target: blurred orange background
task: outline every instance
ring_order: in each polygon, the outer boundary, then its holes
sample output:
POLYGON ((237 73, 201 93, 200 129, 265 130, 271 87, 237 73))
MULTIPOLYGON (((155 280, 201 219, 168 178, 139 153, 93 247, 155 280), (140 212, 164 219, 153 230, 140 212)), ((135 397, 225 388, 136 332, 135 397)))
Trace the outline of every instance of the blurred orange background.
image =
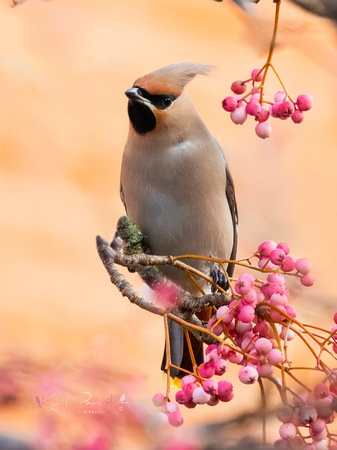
MULTIPOLYGON (((310 258, 316 282, 310 289, 294 284, 298 314, 304 321, 332 327, 332 315, 336 309, 335 269, 337 202, 337 151, 336 111, 337 39, 336 28, 327 20, 310 15, 285 1, 282 6, 278 46, 273 62, 292 97, 309 92, 315 99, 314 109, 306 114, 302 125, 272 120, 273 134, 268 141, 255 137, 253 120, 236 127, 221 107, 221 100, 230 93, 230 85, 235 80, 249 78, 251 70, 265 63, 273 26, 274 4, 266 0, 254 6, 248 15, 229 1, 218 3, 208 0, 157 0, 100 1, 78 0, 28 1, 11 9, 9 1, 0 0, 0 95, 1 277, 0 289, 2 302, 0 391, 2 407, 0 433, 20 440, 36 448, 108 448, 125 449, 160 448, 162 434, 148 426, 147 418, 156 409, 151 406, 151 395, 164 390, 160 370, 164 336, 162 319, 143 312, 123 299, 111 284, 94 246, 96 234, 112 239, 117 220, 124 212, 119 196, 119 176, 122 153, 128 130, 125 92, 138 77, 170 63, 190 61, 215 65, 219 68, 211 77, 195 79, 187 88, 200 115, 226 152, 235 182, 240 216, 239 257, 249 256, 265 238, 289 243, 293 256, 310 258), (111 420, 70 414, 68 405, 61 405, 61 398, 88 391, 96 400, 112 396, 114 404, 125 396, 129 412, 115 411, 111 420), (52 395, 64 415, 35 400, 52 395)), ((259 398, 254 387, 241 387, 231 405, 213 409, 205 407, 186 412, 184 428, 165 430, 169 442, 182 438, 193 441, 189 427, 206 419, 220 420, 241 408, 238 398, 259 398)), ((271 73, 267 82, 267 94, 270 98, 281 87, 271 73)), ((138 277, 128 275, 131 281, 140 286, 138 277)), ((254 409, 254 400, 247 408, 254 409)))

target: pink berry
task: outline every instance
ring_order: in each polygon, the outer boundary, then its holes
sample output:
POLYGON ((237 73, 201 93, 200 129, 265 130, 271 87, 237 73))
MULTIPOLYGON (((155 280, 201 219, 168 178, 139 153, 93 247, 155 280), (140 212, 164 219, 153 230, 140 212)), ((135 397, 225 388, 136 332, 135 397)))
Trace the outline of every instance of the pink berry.
POLYGON ((239 320, 243 322, 244 323, 248 323, 255 319, 255 312, 254 308, 249 305, 246 305, 241 307, 238 316, 239 320))
POLYGON ((213 318, 211 318, 207 323, 207 329, 212 329, 213 333, 218 336, 222 334, 223 330, 221 323, 220 323, 216 326, 213 328, 212 328, 215 323, 217 321, 213 318))
POLYGON ((251 77, 256 79, 254 80, 258 82, 262 81, 264 73, 264 69, 262 72, 261 69, 259 68, 255 68, 251 73, 251 77), (257 74, 261 71, 261 73, 259 75, 257 74))
POLYGON ((304 258, 298 258, 295 263, 295 267, 297 271, 304 275, 308 274, 312 268, 312 265, 308 259, 304 258))
POLYGON ((271 364, 265 363, 263 364, 259 364, 256 368, 257 371, 260 377, 269 377, 273 375, 273 367, 271 364))
POLYGON ((192 399, 190 401, 184 404, 185 407, 189 409, 192 409, 196 407, 196 403, 194 403, 192 399))
POLYGON ((152 419, 151 421, 151 425, 152 425, 157 429, 161 429, 168 425, 169 421, 168 419, 168 415, 162 412, 158 412, 154 414, 152 419))
POLYGON ((274 365, 281 363, 281 362, 283 358, 282 352, 278 349, 273 349, 268 352, 267 357, 269 362, 274 365))
POLYGON ((242 107, 240 106, 234 110, 230 112, 230 117, 233 123, 237 125, 241 125, 246 121, 247 117, 247 113, 245 107, 242 107))
POLYGON ((226 346, 220 345, 218 347, 218 354, 220 359, 226 359, 230 351, 230 348, 226 346))
POLYGON ((212 406, 216 406, 220 401, 220 400, 218 396, 211 396, 210 400, 207 403, 207 405, 212 406))
POLYGON ((227 363, 224 359, 220 358, 214 363, 215 375, 221 376, 222 375, 226 372, 227 368, 227 363))
POLYGON ((245 273, 241 275, 240 274, 239 280, 242 281, 240 280, 245 280, 249 282, 251 286, 252 287, 253 287, 255 283, 255 279, 253 275, 245 273))
POLYGON ((248 354, 253 358, 251 358, 248 360, 247 365, 257 366, 259 363, 259 359, 258 361, 259 355, 256 349, 254 348, 251 350, 250 350, 248 354))
POLYGON ((307 111, 311 109, 313 105, 313 99, 311 95, 307 94, 302 94, 297 97, 297 105, 300 111, 307 111))
MULTIPOLYGON (((237 320, 235 326, 235 330, 239 338, 240 336, 242 341, 245 337, 246 339, 248 335, 252 335, 248 338, 250 339, 255 336, 253 332, 252 334, 253 325, 254 326, 252 322, 249 322, 245 323, 239 320, 237 320)), ((245 306, 248 304, 243 301, 241 302, 241 306, 245 306)), ((336 332, 336 336, 337 338, 337 334, 336 332)), ((253 305, 248 305, 251 306, 253 305)))
POLYGON ((289 101, 282 101, 278 108, 278 114, 281 119, 286 119, 290 117, 291 117, 294 112, 295 109, 293 103, 292 103, 289 101))
POLYGON ((177 404, 173 402, 167 402, 166 405, 162 406, 161 411, 167 413, 171 413, 175 411, 179 410, 179 408, 177 404))
POLYGON ((269 283, 275 283, 280 285, 281 286, 285 286, 286 284, 286 283, 285 279, 283 275, 279 273, 273 273, 269 275, 267 279, 269 283))
POLYGON ((287 96, 287 94, 283 91, 277 91, 274 95, 274 101, 277 102, 282 102, 286 100, 287 96))
POLYGON ((263 302, 261 301, 265 300, 265 294, 260 290, 258 290, 257 292, 256 290, 257 302, 263 302))
POLYGON ((229 112, 233 111, 237 108, 238 104, 237 98, 232 96, 228 96, 222 101, 222 105, 223 109, 229 112))
POLYGON ((337 311, 334 316, 334 319, 333 319, 336 324, 337 324, 337 311))
POLYGON ((219 395, 219 400, 223 402, 228 402, 232 400, 234 396, 234 395, 233 391, 231 394, 227 395, 219 395))
POLYGON ((256 340, 255 344, 255 348, 261 356, 262 355, 266 355, 271 349, 272 351, 272 344, 269 339, 264 338, 260 338, 256 340))
POLYGON ((245 384, 252 384, 256 382, 259 377, 259 375, 257 371, 254 367, 250 366, 246 366, 241 368, 238 374, 240 381, 245 384))
POLYGON ((251 289, 244 297, 244 301, 252 306, 255 304, 256 306, 257 299, 257 295, 255 290, 251 289))
POLYGON ((262 286, 264 294, 268 298, 270 298, 273 294, 277 292, 281 292, 283 290, 283 286, 279 286, 281 285, 277 283, 266 283, 262 286))
POLYGON ((258 123, 255 128, 255 133, 256 131, 257 136, 263 139, 269 138, 271 135, 271 126, 266 122, 260 122, 262 123, 258 123))
POLYGON ((291 272, 295 267, 295 261, 293 257, 289 255, 286 255, 283 262, 280 267, 282 271, 287 272, 291 272))
POLYGON ((271 116, 275 118, 279 118, 278 110, 281 103, 282 102, 275 102, 274 104, 270 106, 270 110, 269 111, 271 116))
POLYGON ((337 333, 335 333, 337 330, 337 324, 335 325, 331 328, 331 332, 333 333, 332 338, 336 340, 337 338, 337 333))
POLYGON ((276 306, 280 306, 280 305, 284 306, 288 303, 288 299, 286 295, 284 293, 280 292, 275 292, 270 298, 270 303, 276 306))
POLYGON ((205 351, 205 353, 206 355, 213 351, 213 350, 217 350, 218 349, 218 345, 214 344, 210 344, 212 345, 208 345, 205 351))
POLYGON ((259 254, 262 256, 269 257, 271 253, 275 248, 276 250, 277 245, 274 241, 268 240, 259 245, 258 250, 259 254))
MULTIPOLYGON (((282 313, 271 309, 269 313, 270 317, 273 321, 277 323, 282 322, 285 318, 282 314, 282 313)), ((284 306, 280 305, 277 306, 280 311, 282 311, 286 312, 284 306)))
POLYGON ((251 338, 243 338, 241 342, 241 347, 245 352, 249 352, 253 350, 254 348, 254 344, 251 338))
POLYGON ((180 411, 178 410, 173 412, 172 412, 168 417, 169 422, 172 426, 177 427, 181 426, 184 422, 184 419, 180 411))
POLYGON ((184 404, 188 403, 189 399, 184 391, 180 390, 176 392, 175 399, 178 404, 184 404))
POLYGON ((291 421, 294 411, 293 407, 292 407, 288 405, 283 405, 285 406, 280 407, 276 413, 276 416, 278 420, 284 423, 288 422, 292 422, 291 421))
POLYGON ((214 349, 206 355, 204 362, 210 363, 214 363, 219 357, 217 349, 214 349))
POLYGON ((313 406, 307 405, 303 405, 305 406, 302 406, 299 412, 299 418, 302 424, 309 424, 317 419, 317 411, 313 406))
POLYGON ((206 380, 203 384, 202 389, 203 387, 204 392, 211 395, 212 396, 216 395, 218 392, 218 384, 216 381, 212 380, 206 380))
MULTIPOLYGON (((185 375, 181 380, 181 385, 180 383, 181 389, 184 389, 187 385, 196 381, 196 378, 192 375, 185 375)), ((207 350, 206 351, 207 353, 207 350)))
POLYGON ((292 318, 296 318, 297 314, 296 316, 296 311, 294 307, 290 305, 285 305, 286 313, 292 318))
MULTIPOLYGON (((317 443, 323 441, 323 439, 325 439, 327 435, 327 429, 325 428, 320 432, 316 432, 309 428, 310 436, 312 437, 313 441, 317 443)), ((330 448, 331 450, 331 447, 327 447, 325 448, 330 448)), ((317 446, 316 444, 316 448, 317 450, 317 446)))
POLYGON ((235 285, 235 290, 237 294, 245 296, 243 295, 247 294, 251 289, 251 286, 249 282, 245 280, 238 280, 235 285))
MULTIPOLYGON (((260 102, 261 94, 259 89, 258 91, 257 91, 253 94, 251 96, 250 100, 252 100, 260 102)), ((264 99, 264 95, 263 93, 263 97, 264 99)))
POLYGON ((246 83, 240 80, 233 82, 231 86, 231 89, 234 94, 239 95, 243 94, 246 91, 247 87, 246 83))
POLYGON ((192 399, 194 403, 199 404, 203 404, 207 403, 210 399, 210 395, 205 392, 203 388, 204 387, 197 387, 193 392, 193 394, 192 399))
POLYGON ((307 274, 302 276, 300 279, 302 285, 308 287, 312 286, 314 283, 314 277, 309 273, 307 274))
POLYGON ((262 269, 263 267, 266 270, 273 270, 277 268, 277 266, 276 266, 270 262, 268 257, 262 257, 258 262, 258 267, 262 269))
POLYGON ((270 260, 273 264, 277 265, 281 265, 284 260, 286 255, 285 254, 283 250, 279 248, 277 248, 271 252, 270 256, 270 260))
POLYGON ((241 363, 243 359, 243 355, 241 353, 231 350, 229 354, 228 355, 228 361, 234 364, 239 364, 241 363))
POLYGON ((253 331, 256 335, 257 334, 262 337, 266 336, 268 334, 270 327, 270 325, 264 320, 262 320, 258 322, 253 329, 253 331))
POLYGON ((188 384, 184 387, 184 391, 188 399, 191 400, 193 395, 193 391, 199 386, 196 382, 188 384))
POLYGON ((152 401, 154 405, 154 406, 159 407, 163 406, 165 402, 165 398, 163 394, 162 393, 158 393, 153 396, 152 401))
POLYGON ((216 317, 218 321, 223 316, 225 315, 225 317, 223 317, 222 321, 227 324, 228 323, 230 323, 233 319, 235 314, 234 310, 229 310, 231 309, 227 306, 226 305, 222 306, 217 310, 216 317))
POLYGON ((296 109, 292 115, 291 117, 292 121, 296 124, 299 124, 303 122, 304 116, 303 112, 301 110, 297 109, 296 109))
POLYGON ((326 426, 326 423, 324 419, 318 418, 317 419, 311 422, 310 425, 310 429, 315 432, 318 433, 324 430, 326 426))
POLYGON ((314 392, 315 396, 319 399, 323 399, 329 396, 329 389, 326 384, 322 383, 317 383, 314 388, 314 392))
POLYGON ((261 111, 261 105, 259 102, 255 100, 251 100, 246 106, 246 113, 252 116, 257 116, 261 111))
POLYGON ((285 340, 289 341, 293 340, 296 336, 295 332, 294 331, 289 329, 286 327, 282 327, 281 333, 279 335, 282 340, 285 340))
POLYGON ((221 380, 218 384, 218 394, 222 396, 227 396, 233 393, 233 387, 232 383, 226 380, 221 380))
POLYGON ((285 423, 280 427, 279 432, 281 438, 287 441, 293 439, 296 435, 296 426, 291 423, 285 423))
POLYGON ((279 243, 277 246, 277 248, 279 248, 283 250, 286 255, 289 254, 290 250, 290 248, 288 244, 286 243, 279 243))
POLYGON ((270 115, 269 111, 267 109, 263 108, 261 108, 261 110, 259 114, 258 113, 257 118, 259 122, 263 122, 267 121, 270 115))
POLYGON ((208 379, 213 377, 215 373, 214 364, 212 363, 202 363, 199 367, 199 373, 202 378, 204 378, 208 379))

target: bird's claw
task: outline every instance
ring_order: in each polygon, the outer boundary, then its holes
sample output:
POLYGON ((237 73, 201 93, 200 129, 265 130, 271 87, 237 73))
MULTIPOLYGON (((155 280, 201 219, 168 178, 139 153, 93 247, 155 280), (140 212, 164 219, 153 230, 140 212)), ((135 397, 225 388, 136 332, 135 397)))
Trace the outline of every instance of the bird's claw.
POLYGON ((211 292, 214 293, 216 292, 218 286, 224 289, 225 291, 229 289, 229 282, 227 277, 225 273, 219 269, 213 269, 210 274, 214 282, 213 286, 212 284, 211 292))

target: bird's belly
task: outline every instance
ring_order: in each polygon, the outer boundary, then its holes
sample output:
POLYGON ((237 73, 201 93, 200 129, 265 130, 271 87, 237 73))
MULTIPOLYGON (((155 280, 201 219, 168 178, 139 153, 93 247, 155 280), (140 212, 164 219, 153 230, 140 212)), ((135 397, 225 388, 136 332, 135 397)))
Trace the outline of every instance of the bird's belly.
MULTIPOLYGON (((219 205, 202 204, 200 196, 191 195, 190 199, 182 204, 179 198, 175 198, 173 194, 164 193, 155 188, 152 192, 150 188, 144 197, 141 206, 138 202, 138 207, 127 212, 139 226, 142 232, 147 238, 151 253, 157 255, 199 255, 209 257, 229 258, 233 243, 232 224, 226 222, 229 216, 225 209, 228 205, 224 197, 219 205)), ((197 296, 198 292, 182 271, 176 268, 168 267, 160 268, 164 274, 183 287, 197 296)), ((183 261, 209 276, 211 265, 199 259, 186 259, 183 261)))

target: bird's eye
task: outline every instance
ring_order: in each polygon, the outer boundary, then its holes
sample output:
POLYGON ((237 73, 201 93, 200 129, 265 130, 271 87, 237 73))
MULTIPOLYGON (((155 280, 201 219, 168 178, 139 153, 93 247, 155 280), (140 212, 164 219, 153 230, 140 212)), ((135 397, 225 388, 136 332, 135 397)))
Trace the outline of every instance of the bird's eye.
POLYGON ((169 97, 167 97, 163 99, 162 106, 163 104, 164 109, 170 108, 172 106, 173 102, 173 100, 169 97))

